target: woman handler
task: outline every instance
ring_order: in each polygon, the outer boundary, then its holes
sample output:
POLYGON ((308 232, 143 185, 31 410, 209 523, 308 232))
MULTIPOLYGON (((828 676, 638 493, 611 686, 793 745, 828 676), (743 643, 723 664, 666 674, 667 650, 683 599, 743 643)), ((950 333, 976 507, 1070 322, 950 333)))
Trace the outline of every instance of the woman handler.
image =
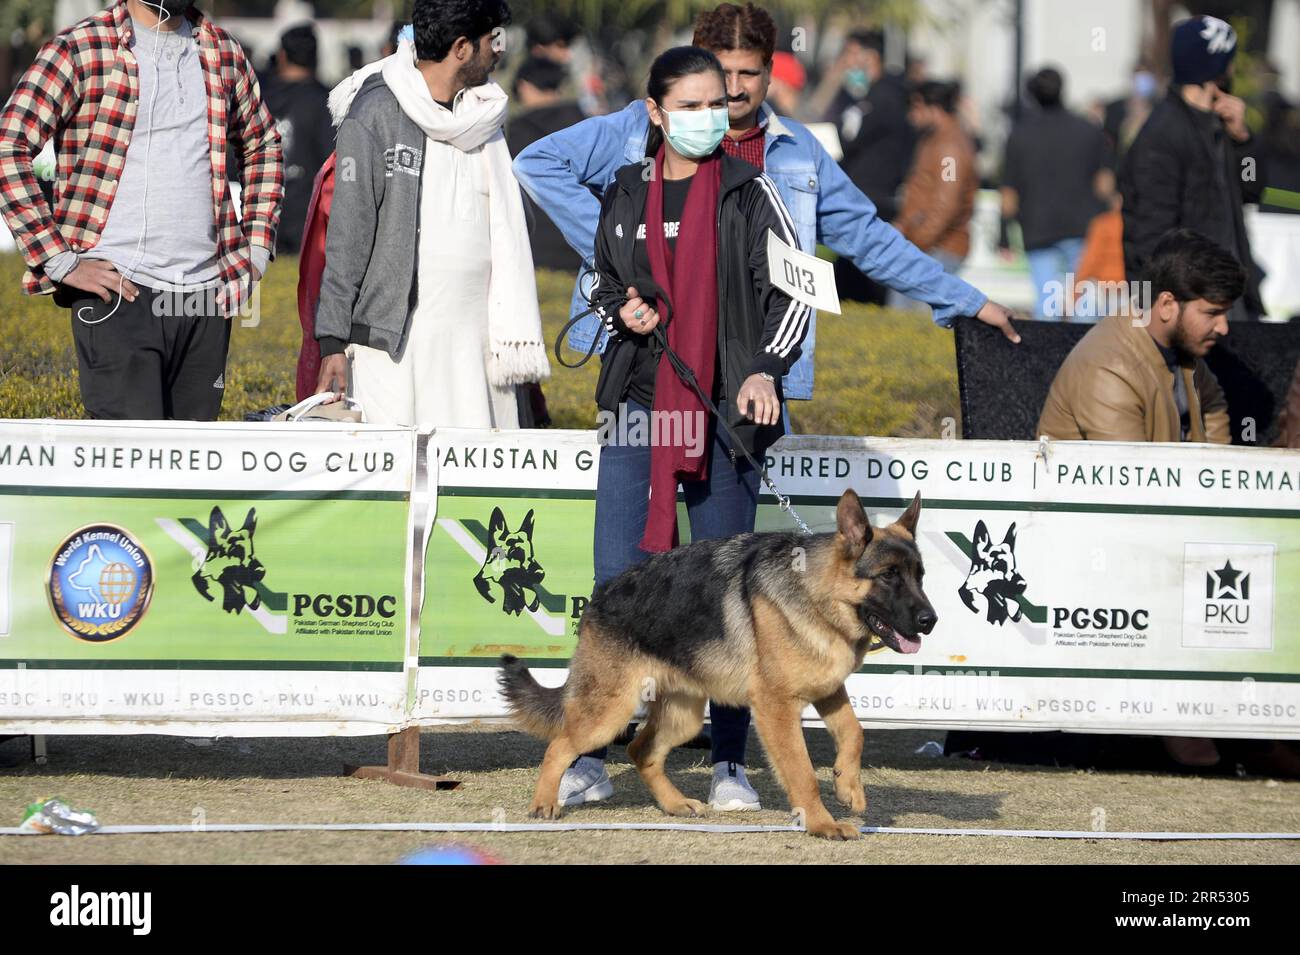
MULTIPOLYGON (((712 53, 692 46, 667 50, 651 66, 646 102, 651 124, 644 163, 623 167, 605 194, 594 248, 599 280, 592 297, 611 337, 603 354, 596 398, 614 437, 601 450, 595 516, 595 582, 598 588, 652 553, 670 550, 677 542, 677 486, 683 489, 693 540, 728 537, 754 530, 759 476, 669 361, 655 330, 662 329, 673 352, 694 372, 703 393, 711 397, 739 444, 757 460, 783 432, 780 381, 798 355, 811 310, 770 283, 766 245, 770 231, 791 248, 799 248, 793 224, 772 183, 757 168, 726 153, 721 144, 729 124, 723 67, 712 53)), ((714 773, 709 802, 717 810, 758 810, 760 801, 743 776, 749 710, 710 704, 714 773)), ((571 806, 612 796, 603 750, 577 759, 560 784, 561 804, 571 806)))

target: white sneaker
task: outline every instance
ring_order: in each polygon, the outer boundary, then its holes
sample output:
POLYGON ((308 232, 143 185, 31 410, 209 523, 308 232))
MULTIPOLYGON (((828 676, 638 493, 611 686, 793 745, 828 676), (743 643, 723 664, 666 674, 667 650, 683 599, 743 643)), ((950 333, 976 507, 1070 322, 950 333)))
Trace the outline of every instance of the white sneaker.
POLYGON ((711 808, 718 811, 757 811, 761 808, 758 794, 746 780, 744 766, 733 762, 719 762, 713 765, 713 777, 708 801, 711 808))
POLYGON ((613 793, 612 783, 607 773, 604 761, 592 757, 582 756, 564 772, 559 788, 559 805, 566 807, 609 799, 613 793))

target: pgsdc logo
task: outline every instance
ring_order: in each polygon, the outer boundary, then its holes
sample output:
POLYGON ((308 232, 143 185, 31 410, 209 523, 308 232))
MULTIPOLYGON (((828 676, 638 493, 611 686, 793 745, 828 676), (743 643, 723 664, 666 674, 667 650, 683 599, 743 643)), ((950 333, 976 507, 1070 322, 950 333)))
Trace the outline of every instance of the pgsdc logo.
POLYGON ((47 576, 47 590, 53 614, 60 625, 76 638, 89 642, 102 643, 121 638, 139 623, 148 607, 153 593, 154 577, 152 562, 142 545, 125 529, 109 524, 91 524, 74 531, 57 549, 47 576))

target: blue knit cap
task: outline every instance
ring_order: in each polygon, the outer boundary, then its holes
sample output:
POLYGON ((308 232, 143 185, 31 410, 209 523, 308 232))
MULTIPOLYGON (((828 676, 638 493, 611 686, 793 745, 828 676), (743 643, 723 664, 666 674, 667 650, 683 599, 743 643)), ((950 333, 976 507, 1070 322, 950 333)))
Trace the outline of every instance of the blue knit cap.
POLYGON ((1222 19, 1206 16, 1198 16, 1179 22, 1173 30, 1171 59, 1174 85, 1197 85, 1217 79, 1226 72, 1235 55, 1237 39, 1234 29, 1222 19))

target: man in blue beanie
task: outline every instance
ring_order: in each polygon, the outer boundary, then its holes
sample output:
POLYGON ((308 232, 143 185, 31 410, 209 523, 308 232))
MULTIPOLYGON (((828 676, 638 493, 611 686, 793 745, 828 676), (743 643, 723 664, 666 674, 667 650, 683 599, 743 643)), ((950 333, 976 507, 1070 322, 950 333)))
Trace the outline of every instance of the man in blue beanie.
POLYGON ((1198 16, 1179 22, 1173 30, 1171 58, 1173 76, 1166 99, 1155 108, 1126 155, 1120 171, 1119 185, 1123 196, 1124 254, 1128 281, 1144 280, 1144 269, 1159 238, 1171 229, 1191 227, 1232 252, 1247 271, 1246 290, 1229 315, 1231 320, 1256 319, 1264 312, 1258 290, 1263 274, 1252 258, 1242 210, 1243 202, 1258 202, 1262 187, 1256 174, 1253 138, 1245 123, 1245 102, 1231 94, 1232 67, 1237 45, 1236 33, 1228 23, 1214 17, 1198 16))

